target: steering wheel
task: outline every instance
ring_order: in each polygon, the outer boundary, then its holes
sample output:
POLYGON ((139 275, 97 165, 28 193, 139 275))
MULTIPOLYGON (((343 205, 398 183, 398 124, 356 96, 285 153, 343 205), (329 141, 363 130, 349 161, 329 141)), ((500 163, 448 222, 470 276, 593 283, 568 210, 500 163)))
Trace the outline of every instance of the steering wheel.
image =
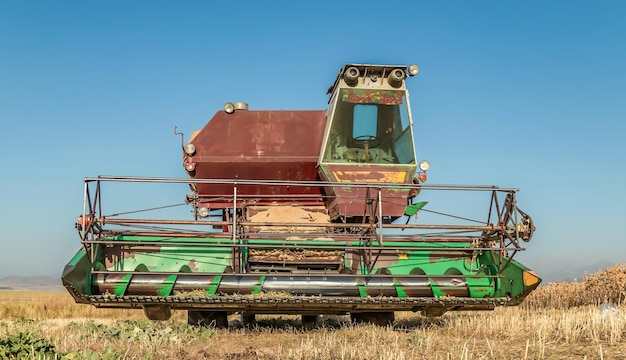
POLYGON ((352 140, 359 141, 374 141, 378 139, 375 136, 371 135, 361 135, 357 137, 352 140))
POLYGON ((378 146, 377 140, 378 141, 377 137, 372 135, 361 135, 353 139, 355 147, 360 148, 364 148, 366 143, 369 144, 369 147, 374 147, 378 146))

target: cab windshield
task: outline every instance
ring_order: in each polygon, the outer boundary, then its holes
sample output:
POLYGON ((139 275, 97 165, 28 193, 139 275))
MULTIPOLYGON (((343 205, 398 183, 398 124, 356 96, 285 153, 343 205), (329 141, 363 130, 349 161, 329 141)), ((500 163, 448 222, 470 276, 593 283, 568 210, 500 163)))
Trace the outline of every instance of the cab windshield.
POLYGON ((331 119, 331 126, 323 158, 323 162, 340 163, 352 163, 350 162, 385 164, 415 164, 414 150, 405 91, 399 90, 341 89, 338 95, 337 103, 331 119))

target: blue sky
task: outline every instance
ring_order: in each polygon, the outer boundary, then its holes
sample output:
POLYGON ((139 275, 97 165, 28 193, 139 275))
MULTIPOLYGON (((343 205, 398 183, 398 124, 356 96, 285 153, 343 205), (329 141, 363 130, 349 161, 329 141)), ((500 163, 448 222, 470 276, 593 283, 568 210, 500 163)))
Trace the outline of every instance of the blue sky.
POLYGON ((626 237, 621 228, 626 200, 624 156, 626 152, 626 86, 626 4, 622 2, 561 1, 489 2, 485 1, 327 2, 232 2, 226 5, 199 1, 77 2, 0 2, 0 146, 2 175, 0 179, 0 276, 20 274, 58 275, 80 245, 73 224, 82 207, 82 178, 101 174, 183 177, 178 138, 173 135, 174 124, 187 133, 203 126, 226 101, 247 101, 252 109, 324 109, 328 100, 325 92, 342 65, 349 62, 407 64, 418 63, 422 71, 407 84, 411 93, 418 158, 430 160, 429 183, 497 185, 522 188, 518 198, 521 208, 533 217, 538 229, 521 260, 541 273, 586 263, 626 261, 626 237))

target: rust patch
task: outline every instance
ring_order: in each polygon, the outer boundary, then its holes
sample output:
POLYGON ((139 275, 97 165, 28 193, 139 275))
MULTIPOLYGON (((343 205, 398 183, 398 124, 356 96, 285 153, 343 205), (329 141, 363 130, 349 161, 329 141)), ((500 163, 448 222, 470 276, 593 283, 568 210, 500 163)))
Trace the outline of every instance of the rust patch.
MULTIPOLYGON (((387 267, 391 267, 393 265, 397 264, 399 259, 399 254, 395 253, 396 252, 383 251, 378 258, 378 259, 375 264, 375 268, 387 267)), ((378 252, 377 250, 373 250, 372 253, 372 261, 375 259, 378 252)))
POLYGON ((397 279, 398 284, 401 286, 405 294, 409 297, 432 297, 433 295, 432 288, 428 279, 424 277, 424 278, 401 279, 397 279))
POLYGON ((438 290, 446 296, 463 297, 469 297, 469 288, 467 282, 463 279, 459 277, 446 277, 444 278, 432 278, 432 281, 438 286, 438 290))
POLYGON ((119 264, 121 260, 126 259, 135 259, 135 253, 141 253, 146 254, 155 253, 159 253, 161 249, 157 246, 142 246, 114 245, 110 245, 102 248, 102 253, 105 267, 109 269, 113 268, 116 264, 119 264))
POLYGON ((398 296, 395 286, 392 278, 381 278, 371 277, 369 278, 360 278, 359 282, 363 284, 363 289, 368 296, 375 297, 381 296, 396 297, 398 296))

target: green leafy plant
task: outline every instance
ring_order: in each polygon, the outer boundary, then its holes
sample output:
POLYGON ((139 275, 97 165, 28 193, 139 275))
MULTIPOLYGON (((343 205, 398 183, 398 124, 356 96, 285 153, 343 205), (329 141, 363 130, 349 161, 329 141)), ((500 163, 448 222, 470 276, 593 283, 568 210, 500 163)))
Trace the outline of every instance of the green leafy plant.
POLYGON ((122 356, 118 354, 116 350, 110 344, 101 353, 93 351, 87 349, 80 351, 74 351, 70 352, 61 358, 63 360, 115 360, 122 359, 122 356))
POLYGON ((56 352, 53 344, 46 339, 41 338, 30 332, 19 332, 16 334, 10 334, 0 339, 0 358, 6 359, 19 358, 55 357, 62 356, 63 354, 56 352))

